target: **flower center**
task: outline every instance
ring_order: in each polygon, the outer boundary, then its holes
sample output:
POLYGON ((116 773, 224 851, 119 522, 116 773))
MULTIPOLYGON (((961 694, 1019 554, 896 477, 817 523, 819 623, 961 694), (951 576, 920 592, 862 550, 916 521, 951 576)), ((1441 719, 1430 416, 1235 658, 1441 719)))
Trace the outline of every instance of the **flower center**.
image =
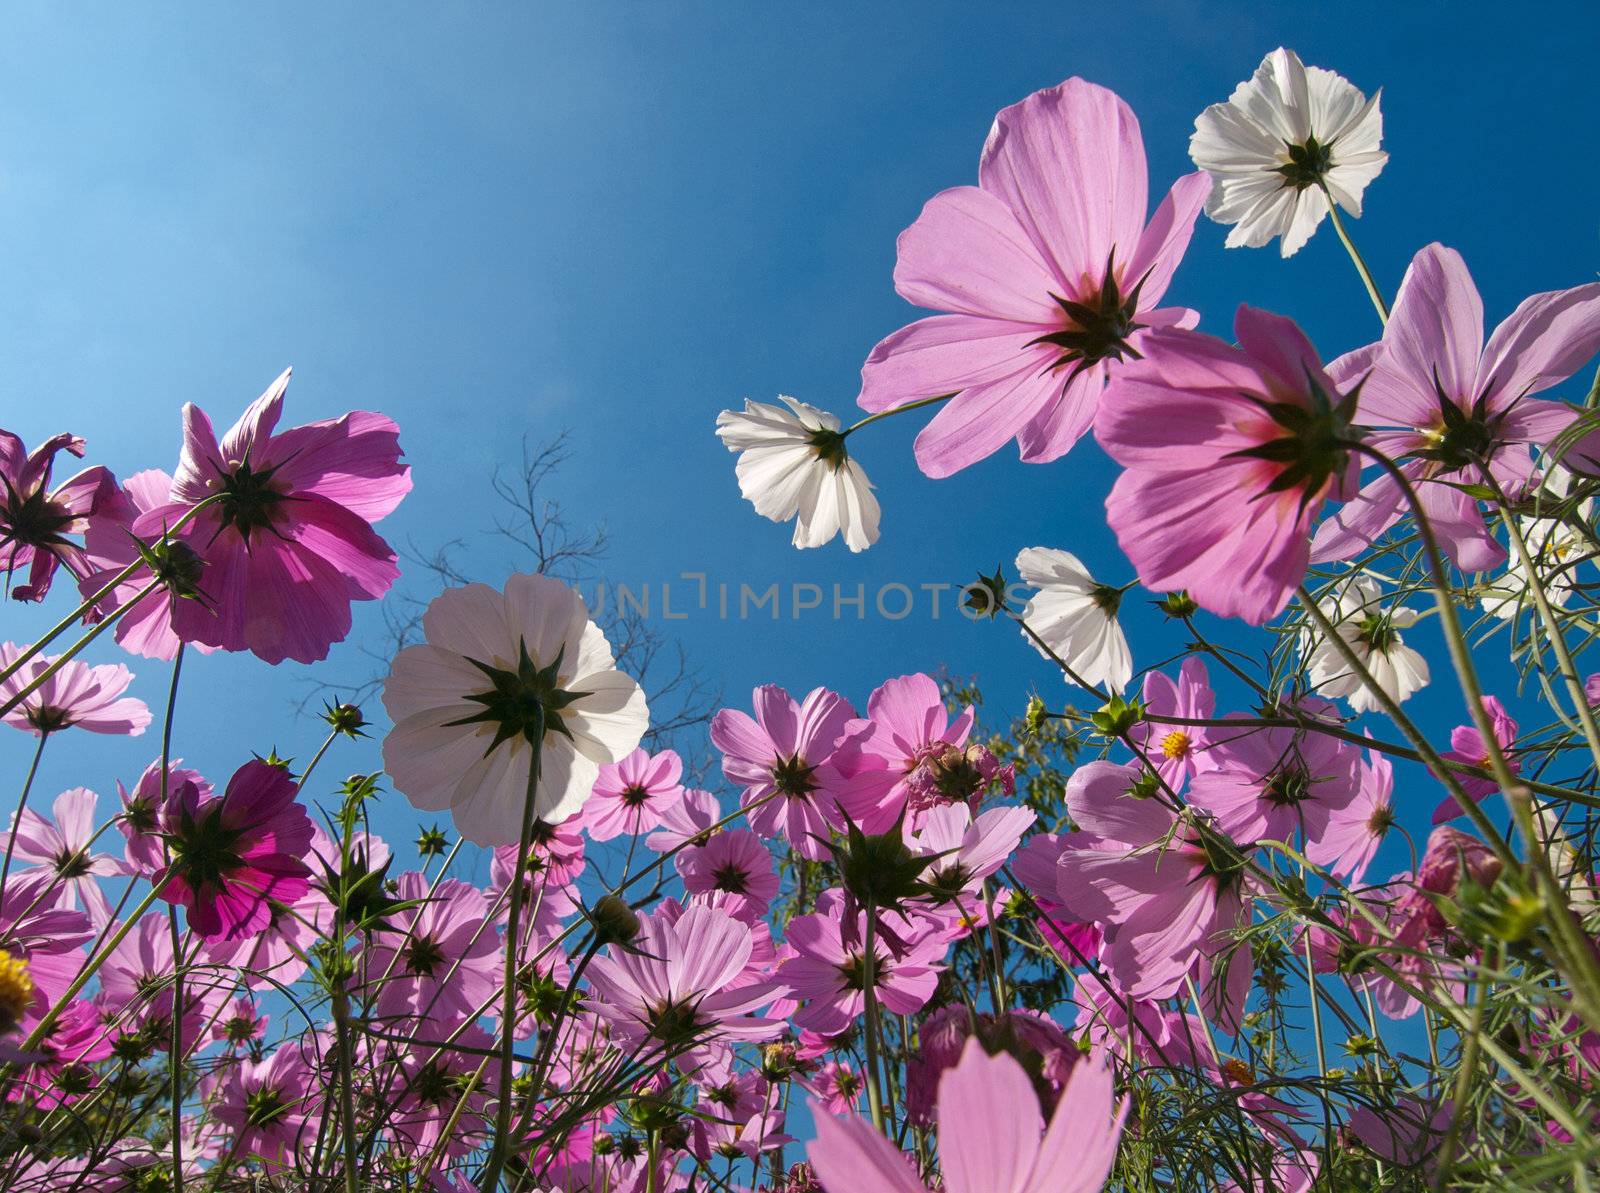
POLYGON ((86 850, 64 851, 52 859, 57 875, 64 879, 74 879, 82 877, 90 872, 90 862, 86 850))
POLYGON ((73 515, 51 499, 41 489, 24 496, 19 495, 7 479, 4 507, 0 507, 0 547, 9 544, 47 548, 66 544, 64 533, 73 520, 73 515))
POLYGON ((716 889, 736 894, 746 894, 748 889, 749 874, 736 864, 731 863, 713 872, 713 878, 716 889))
POLYGON ((269 1126, 286 1115, 290 1107, 290 1103, 283 1095, 282 1091, 274 1087, 264 1087, 250 1092, 245 1099, 245 1125, 252 1128, 261 1128, 269 1126))
POLYGON ((637 808, 649 801, 650 793, 646 788, 638 784, 633 784, 621 789, 620 798, 629 808, 637 808))
POLYGON ((806 763, 796 754, 775 763, 772 768, 771 775, 774 786, 786 795, 792 797, 803 797, 816 789, 817 785, 813 777, 814 767, 806 763))
POLYGON ((1323 492, 1331 478, 1343 471, 1349 460, 1350 425, 1360 388, 1357 384, 1347 395, 1328 394, 1314 377, 1307 376, 1309 403, 1278 401, 1243 394, 1258 404, 1283 433, 1256 446, 1229 453, 1225 458, 1257 459, 1280 467, 1260 496, 1299 490, 1302 510, 1323 492))
POLYGON ((1331 146, 1320 142, 1312 135, 1304 144, 1285 144, 1289 161, 1275 171, 1285 178, 1288 185, 1298 191, 1319 184, 1333 166, 1331 146))
POLYGON ((1187 757, 1192 747, 1192 742, 1188 734, 1181 730, 1173 730, 1163 738, 1160 747, 1162 753, 1167 759, 1176 761, 1187 757))
POLYGON ((466 660, 485 675, 491 686, 483 691, 466 695, 464 700, 482 706, 480 711, 447 723, 449 727, 484 723, 495 727, 494 739, 485 751, 485 757, 506 741, 520 737, 532 744, 541 740, 546 732, 553 731, 572 736, 562 720, 562 710, 590 693, 568 691, 560 688, 559 671, 564 654, 564 647, 547 667, 537 668, 523 641, 519 643, 519 658, 514 671, 470 658, 466 660))
MULTIPOLYGON (((866 970, 864 953, 853 953, 838 968, 847 989, 854 991, 864 991, 866 986, 865 971, 866 970)), ((880 955, 876 959, 873 976, 873 985, 875 989, 882 985, 889 967, 887 960, 880 955)))
POLYGON ((32 1005, 34 997, 34 987, 26 960, 21 957, 14 957, 4 949, 0 949, 0 1036, 10 1032, 17 1024, 26 1010, 32 1005))
POLYGON ((1145 326, 1136 321, 1142 279, 1126 297, 1122 295, 1115 271, 1113 249, 1100 288, 1075 300, 1052 294, 1051 298, 1061 309, 1064 325, 1060 330, 1037 337, 1027 345, 1044 344, 1060 349, 1061 353, 1050 367, 1053 372, 1071 365, 1066 383, 1103 360, 1139 359, 1141 354, 1128 343, 1130 337, 1145 326))
POLYGON ((412 974, 423 977, 431 977, 434 971, 444 960, 444 952, 437 942, 424 937, 415 937, 407 944, 404 956, 407 968, 412 974))
POLYGON ((848 460, 844 434, 838 431, 821 428, 809 433, 808 442, 816 458, 829 465, 836 471, 848 460))
POLYGON ((1264 781, 1262 796, 1267 802, 1280 807, 1295 806, 1310 796, 1310 780, 1306 773, 1298 768, 1271 773, 1264 781))
POLYGON ((74 723, 69 710, 51 706, 41 706, 34 709, 25 709, 25 717, 31 726, 42 733, 55 732, 70 726, 74 723))
POLYGON ((652 1034, 668 1045, 681 1044, 693 1039, 704 1025, 699 1018, 694 1007, 684 1001, 678 1000, 661 1004, 651 1010, 650 1020, 652 1034))
POLYGON ((1393 627, 1387 615, 1383 614, 1370 614, 1360 621, 1358 631, 1359 637, 1373 652, 1386 655, 1399 642, 1399 634, 1393 627))
POLYGON ((232 471, 223 474, 221 480, 221 498, 218 504, 223 528, 233 526, 247 543, 252 532, 270 527, 274 518, 275 507, 286 497, 271 484, 276 467, 255 471, 247 460, 235 466, 232 471))

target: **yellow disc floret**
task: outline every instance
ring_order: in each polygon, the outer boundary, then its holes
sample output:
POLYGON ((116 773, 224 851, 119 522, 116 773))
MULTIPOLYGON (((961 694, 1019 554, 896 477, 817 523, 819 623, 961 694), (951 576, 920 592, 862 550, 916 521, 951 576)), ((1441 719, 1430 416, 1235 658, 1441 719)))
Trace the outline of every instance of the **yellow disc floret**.
POLYGON ((25 961, 0 948, 0 1034, 8 1033, 20 1022, 22 1015, 32 1004, 34 996, 34 985, 25 961))
POLYGON ((1186 757, 1190 750, 1192 745, 1190 737, 1181 730, 1174 730, 1165 736, 1161 743, 1161 750, 1164 756, 1171 760, 1178 760, 1186 757))

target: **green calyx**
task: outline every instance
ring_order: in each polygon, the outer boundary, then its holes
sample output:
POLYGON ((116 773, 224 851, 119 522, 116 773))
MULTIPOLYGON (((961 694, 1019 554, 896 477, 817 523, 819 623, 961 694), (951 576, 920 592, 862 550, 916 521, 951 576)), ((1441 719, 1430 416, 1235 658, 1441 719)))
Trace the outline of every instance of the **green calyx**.
POLYGON ((1027 345, 1048 345, 1061 349, 1061 354, 1051 367, 1054 372, 1070 367, 1066 382, 1103 360, 1139 359, 1141 354, 1130 345, 1129 339, 1146 325, 1136 322, 1142 278, 1125 297, 1121 291, 1115 272, 1114 252, 1109 256, 1099 291, 1078 301, 1051 294, 1067 322, 1061 330, 1037 337, 1027 345))
POLYGON ((548 730, 571 736, 562 719, 562 710, 590 693, 568 691, 559 687, 559 671, 564 657, 564 648, 548 666, 540 668, 532 661, 524 641, 519 643, 519 659, 514 670, 503 669, 475 659, 466 660, 485 675, 490 685, 487 689, 465 696, 466 701, 483 706, 480 712, 446 723, 450 726, 485 724, 495 726, 495 736, 485 752, 486 756, 506 741, 520 737, 532 744, 537 744, 548 730))
POLYGON ((1320 185, 1333 166, 1332 146, 1318 141, 1314 135, 1302 144, 1286 144, 1286 150, 1290 161, 1276 170, 1296 191, 1320 185))

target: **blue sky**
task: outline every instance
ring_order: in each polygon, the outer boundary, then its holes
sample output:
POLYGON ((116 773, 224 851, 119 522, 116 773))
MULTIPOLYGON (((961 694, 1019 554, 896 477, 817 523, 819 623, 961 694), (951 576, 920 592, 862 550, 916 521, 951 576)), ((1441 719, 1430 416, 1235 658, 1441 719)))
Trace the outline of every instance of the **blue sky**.
MULTIPOLYGON (((180 403, 195 400, 225 424, 287 364, 295 365, 286 422, 378 408, 398 419, 417 488, 383 531, 425 545, 467 536, 477 570, 496 578, 510 563, 491 538, 490 471, 516 462, 520 440, 572 430, 574 457, 553 491, 576 522, 608 525, 612 579, 655 588, 688 570, 738 586, 960 582, 1034 544, 1070 548, 1115 582, 1130 575, 1100 517, 1112 470, 1091 444, 1052 467, 1023 467, 1006 451, 946 482, 921 478, 909 455, 919 417, 888 421, 851 441, 884 500, 884 541, 862 557, 833 546, 801 554, 743 503, 712 423, 719 409, 785 392, 849 416, 862 358, 876 340, 914 316, 891 288, 895 236, 938 189, 970 181, 994 111, 1075 73, 1119 90, 1142 119, 1154 192, 1184 171, 1191 122, 1281 43, 1383 95, 1389 162, 1354 233, 1390 293, 1414 249, 1436 238, 1463 251, 1495 321, 1527 293, 1592 281, 1600 264, 1600 161, 1579 141, 1594 109, 1592 60, 1600 9, 1552 3, 1523 23, 1486 4, 1275 6, 1198 3, 1090 6, 1056 4, 395 6, 14 5, 0 41, 0 423, 32 442, 62 429, 87 436, 91 459, 125 473, 176 461, 180 403)), ((757 682, 834 686, 859 702, 884 677, 940 667, 981 676, 994 704, 1016 710, 1032 689, 1062 699, 1060 680, 1009 629, 944 618, 788 617, 723 620, 698 612, 664 626, 737 705, 757 682)), ((1328 356, 1375 337, 1373 313, 1329 229, 1287 263, 1272 250, 1223 251, 1223 230, 1203 220, 1170 294, 1224 334, 1241 300, 1296 316, 1328 356)), ((309 755, 319 727, 294 715, 306 669, 215 655, 192 661, 180 705, 176 752, 221 779, 254 750, 309 755)), ((48 753, 38 798, 79 782, 110 796, 159 750, 154 732, 137 742, 65 740, 48 753)), ((366 675, 357 646, 382 642, 370 608, 325 671, 331 679, 366 675)), ((1 634, 23 640, 61 611, 64 594, 42 611, 6 607, 1 634)), ((1141 662, 1170 655, 1178 639, 1134 610, 1141 662)), ((372 746, 340 748, 323 778, 377 766, 372 746)), ((158 706, 166 683, 161 665, 135 661, 138 694, 158 706)), ((1447 694, 1420 705, 1424 722, 1441 731, 1462 718, 1447 694)), ((27 743, 12 733, 0 745, 4 773, 20 775, 27 743)), ((395 795, 379 827, 405 838, 414 820, 395 795)))

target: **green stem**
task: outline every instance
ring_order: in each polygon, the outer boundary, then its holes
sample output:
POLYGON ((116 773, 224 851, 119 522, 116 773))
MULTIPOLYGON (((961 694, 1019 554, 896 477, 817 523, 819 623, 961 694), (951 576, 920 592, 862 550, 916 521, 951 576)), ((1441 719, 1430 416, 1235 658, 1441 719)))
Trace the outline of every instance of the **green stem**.
MULTIPOLYGON (((1463 1120, 1480 1050, 1484 1017, 1489 995, 1489 970, 1483 967, 1479 973, 1476 998, 1472 1011, 1470 1028, 1465 1035, 1461 1058, 1453 1088, 1453 1112, 1440 1150, 1438 1164, 1433 1181, 1434 1190, 1446 1190, 1457 1149, 1463 1120)), ((1502 963, 1501 949, 1497 947, 1494 969, 1498 970, 1502 963)))
POLYGON ((532 840, 544 723, 543 706, 536 705, 532 734, 528 734, 531 747, 529 769, 517 857, 513 869, 509 899, 499 1066, 499 1079, 494 1140, 484 1177, 479 1186, 485 1193, 496 1193, 506 1160, 512 1116, 512 1072, 514 1060, 514 1035, 518 982, 517 959, 526 868, 532 840))
POLYGON ((1350 257, 1382 322, 1386 324, 1389 318, 1389 309, 1364 259, 1346 230, 1336 202, 1324 183, 1322 190, 1328 203, 1332 225, 1350 257))
POLYGON ((0 863, 0 897, 3 897, 12 860, 16 836, 19 830, 21 817, 26 808, 45 744, 49 737, 51 730, 41 730, 39 736, 39 741, 29 767, 19 798, 19 803, 12 819, 12 824, 5 849, 3 863, 0 863))
POLYGON ((957 393, 950 393, 913 401, 887 410, 872 413, 841 431, 841 437, 845 437, 873 423, 886 418, 946 401, 954 397, 957 393))
POLYGON ((865 1069, 870 1114, 874 1127, 887 1136, 887 1131, 880 1076, 876 989, 876 904, 870 900, 866 905, 863 962, 865 1069))
POLYGON ((62 655, 56 657, 40 674, 9 698, 0 708, 0 718, 12 711, 28 696, 32 694, 106 630, 115 626, 120 619, 162 583, 158 580, 153 580, 114 613, 98 623, 62 655))
MULTIPOLYGON (((168 906, 169 931, 174 959, 174 988, 170 1044, 170 1109, 172 1121, 172 1185, 176 1193, 182 1193, 184 1186, 182 1131, 183 1071, 183 946, 175 903, 168 906)), ((161 792, 165 795, 169 788, 172 739, 176 700, 186 645, 180 642, 175 652, 163 724, 161 755, 161 792)))

